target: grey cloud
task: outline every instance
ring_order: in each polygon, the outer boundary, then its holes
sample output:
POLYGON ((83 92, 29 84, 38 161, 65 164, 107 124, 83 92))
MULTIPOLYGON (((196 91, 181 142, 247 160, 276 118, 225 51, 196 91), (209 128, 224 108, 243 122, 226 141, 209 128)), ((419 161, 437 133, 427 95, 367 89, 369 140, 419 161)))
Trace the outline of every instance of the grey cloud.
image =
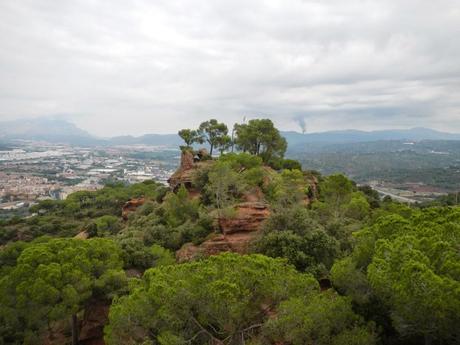
POLYGON ((421 126, 460 131, 460 4, 455 0, 362 0, 343 1, 259 0, 136 1, 42 0, 0 1, 0 120, 54 114, 64 114, 86 129, 99 135, 134 134, 149 132, 171 132, 185 126, 194 126, 213 115, 231 124, 243 117, 268 116, 284 129, 301 129, 304 120, 308 131, 313 131, 351 127, 366 129, 421 126))

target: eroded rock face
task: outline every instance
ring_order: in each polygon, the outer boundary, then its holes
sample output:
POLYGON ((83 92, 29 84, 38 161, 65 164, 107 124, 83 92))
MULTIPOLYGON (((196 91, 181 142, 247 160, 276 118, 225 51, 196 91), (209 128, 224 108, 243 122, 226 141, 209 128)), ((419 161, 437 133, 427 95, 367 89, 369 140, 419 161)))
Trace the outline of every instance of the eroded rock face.
POLYGON ((206 149, 200 149, 196 154, 192 151, 186 150, 182 152, 180 165, 176 172, 167 180, 172 190, 177 190, 179 186, 184 185, 189 191, 193 191, 192 185, 195 174, 196 171, 214 162, 211 160, 205 160, 208 155, 206 149))
POLYGON ((180 185, 185 185, 186 187, 190 187, 192 183, 193 177, 193 173, 195 170, 195 165, 194 156, 191 151, 183 151, 181 155, 180 167, 178 169, 168 180, 168 184, 169 183, 172 190, 176 190, 180 185))
POLYGON ((79 334, 79 345, 104 345, 105 343, 103 339, 104 335, 103 331, 104 327, 108 321, 108 317, 110 305, 110 302, 102 301, 97 301, 92 304, 85 310, 83 319, 81 322, 81 328, 79 334))
POLYGON ((194 154, 190 151, 183 151, 181 155, 180 168, 180 170, 188 170, 193 168, 194 166, 194 154))
POLYGON ((310 195, 308 197, 308 203, 310 203, 317 199, 319 194, 318 187, 319 182, 317 177, 313 175, 309 175, 311 176, 306 177, 306 179, 308 183, 310 191, 310 195))
POLYGON ((130 213, 134 212, 137 208, 141 206, 145 203, 145 199, 143 198, 135 198, 137 199, 132 199, 125 203, 125 204, 122 208, 122 218, 125 220, 127 220, 130 213))
POLYGON ((85 230, 82 231, 78 233, 78 234, 73 237, 76 239, 80 239, 85 240, 89 238, 89 233, 85 230))
POLYGON ((233 252, 241 254, 245 254, 249 252, 254 241, 259 235, 263 222, 269 217, 270 212, 266 204, 259 202, 247 202, 236 205, 235 216, 229 218, 219 218, 217 221, 218 226, 221 233, 215 235, 198 246, 190 243, 185 245, 176 252, 176 257, 179 262, 188 261, 201 256, 205 256, 216 255, 223 252, 233 252))
POLYGON ((219 227, 223 234, 229 234, 239 232, 250 232, 259 230, 262 222, 267 219, 270 214, 267 205, 261 202, 247 202, 236 205, 236 216, 229 218, 219 218, 218 223, 219 227))
MULTIPOLYGON (((105 345, 103 328, 108 322, 108 315, 111 302, 107 300, 93 300, 85 310, 82 319, 78 321, 79 335, 79 345, 105 345)), ((50 327, 45 331, 40 343, 44 345, 57 345, 70 344, 71 340, 70 319, 63 319, 51 323, 50 327)))
POLYGON ((232 252, 242 254, 246 254, 249 252, 254 241, 258 236, 260 232, 256 231, 254 232, 242 232, 225 235, 223 234, 217 234, 199 245, 195 245, 191 243, 186 244, 176 252, 176 258, 178 262, 186 262, 201 257, 205 257, 213 255, 217 255, 224 252, 232 252))

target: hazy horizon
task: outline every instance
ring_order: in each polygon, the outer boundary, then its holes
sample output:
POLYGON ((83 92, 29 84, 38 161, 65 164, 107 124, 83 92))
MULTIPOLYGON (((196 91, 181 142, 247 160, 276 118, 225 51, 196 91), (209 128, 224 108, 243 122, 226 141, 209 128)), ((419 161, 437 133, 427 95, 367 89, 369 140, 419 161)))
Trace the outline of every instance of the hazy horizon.
MULTIPOLYGON (((71 120, 53 117, 40 117, 36 118, 28 118, 5 121, 0 120, 0 125, 3 124, 8 126, 3 130, 3 134, 8 132, 8 128, 16 130, 20 133, 23 132, 25 136, 30 135, 30 129, 33 133, 37 129, 45 130, 51 133, 52 132, 62 126, 68 130, 68 125, 73 126, 78 136, 78 131, 82 131, 96 139, 109 139, 117 137, 129 136, 134 137, 141 137, 144 135, 177 135, 177 131, 173 132, 158 132, 145 130, 145 132, 140 134, 126 133, 119 135, 115 135, 101 136, 80 127, 71 120)), ((432 131, 439 134, 454 135, 458 135, 460 138, 460 132, 438 130, 433 128, 417 126, 419 127, 402 127, 398 128, 394 127, 365 130, 353 128, 346 128, 334 130, 326 130, 310 132, 302 132, 301 127, 290 130, 279 129, 283 133, 293 133, 309 135, 318 135, 332 133, 347 133, 355 131, 361 133, 376 134, 380 132, 406 132, 413 131, 421 133, 424 131, 432 131)), ((233 124, 226 123, 231 130, 233 124)), ((198 122, 195 126, 191 126, 191 128, 198 128, 198 122)), ((1 140, 2 132, 0 128, 0 138, 1 140)))
POLYGON ((179 128, 192 127, 209 118, 218 118, 230 125, 246 118, 268 117, 282 130, 317 132, 348 129, 371 130, 425 127, 448 132, 460 132, 460 3, 454 0, 426 1, 317 1, 204 1, 137 1, 129 4, 122 1, 100 2, 76 1, 26 1, 0 3, 0 121, 50 116, 71 121, 90 133, 101 137, 155 133, 175 133, 179 128))

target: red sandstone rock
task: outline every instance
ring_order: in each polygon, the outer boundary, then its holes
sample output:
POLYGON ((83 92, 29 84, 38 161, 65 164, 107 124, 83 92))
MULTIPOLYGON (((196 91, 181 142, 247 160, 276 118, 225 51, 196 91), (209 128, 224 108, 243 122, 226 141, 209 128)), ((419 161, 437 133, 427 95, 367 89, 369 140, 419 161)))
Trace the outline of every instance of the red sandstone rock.
POLYGON ((179 262, 189 261, 200 256, 205 256, 216 255, 223 252, 233 252, 241 254, 245 254, 249 252, 254 241, 259 235, 262 224, 268 218, 270 214, 266 204, 259 202, 246 202, 237 205, 235 216, 231 218, 220 218, 217 222, 222 234, 217 234, 199 245, 190 244, 185 244, 181 249, 176 252, 176 257, 179 262))
POLYGON ((73 237, 76 239, 80 239, 85 240, 89 238, 89 235, 87 231, 85 230, 82 231, 78 233, 78 234, 73 237))
POLYGON ((194 154, 190 151, 183 151, 181 155, 180 167, 178 169, 168 180, 168 182, 173 190, 177 189, 182 183, 187 187, 191 186, 193 175, 192 173, 195 169, 194 154))
POLYGON ((103 329, 105 325, 108 321, 108 315, 110 306, 110 302, 102 301, 95 301, 85 310, 83 318, 79 335, 79 341, 80 345, 104 345, 105 343, 103 339, 104 335, 103 329))
POLYGON ((186 244, 176 252, 176 258, 178 262, 186 262, 202 256, 206 256, 217 255, 224 252, 232 252, 240 254, 248 254, 253 243, 259 234, 258 230, 251 232, 244 232, 234 233, 226 235, 220 234, 212 238, 207 240, 199 245, 195 245, 191 243, 186 244))
POLYGON ((172 190, 176 190, 180 185, 184 185, 189 191, 192 191, 192 185, 193 181, 196 171, 204 167, 213 163, 213 160, 199 160, 207 157, 207 151, 204 149, 199 150, 197 155, 198 157, 196 160, 193 152, 187 150, 182 152, 180 166, 176 172, 167 180, 172 190))
POLYGON ((239 232, 248 232, 255 231, 259 230, 263 221, 269 217, 270 213, 268 209, 267 205, 261 202, 247 202, 236 205, 236 215, 231 218, 220 218, 218 221, 219 227, 224 234, 229 234, 239 232))
POLYGON ((145 199, 142 197, 143 198, 132 199, 127 202, 126 202, 122 208, 122 216, 124 220, 127 220, 128 219, 128 215, 133 212, 140 206, 141 206, 145 203, 145 199))

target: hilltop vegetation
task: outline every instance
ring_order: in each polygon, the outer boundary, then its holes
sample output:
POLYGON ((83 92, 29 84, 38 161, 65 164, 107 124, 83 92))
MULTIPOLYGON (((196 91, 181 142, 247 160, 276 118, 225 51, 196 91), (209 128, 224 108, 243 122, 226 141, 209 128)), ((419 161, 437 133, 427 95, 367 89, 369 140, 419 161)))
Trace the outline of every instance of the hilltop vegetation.
POLYGON ((233 138, 224 124, 211 119, 194 130, 184 130, 179 133, 185 142, 181 167, 171 180, 171 189, 153 182, 130 185, 113 184, 95 192, 77 192, 62 201, 44 201, 30 209, 35 215, 29 218, 16 218, 0 223, 0 344, 49 344, 78 343, 88 332, 79 333, 84 327, 88 309, 100 302, 110 305, 109 315, 96 328, 100 337, 103 325, 106 344, 293 344, 346 344, 353 345, 392 344, 458 344, 460 317, 460 208, 452 206, 430 206, 414 208, 379 197, 370 187, 360 187, 343 175, 322 176, 314 171, 302 171, 299 162, 284 159, 286 143, 270 120, 258 120, 235 126, 233 138), (205 142, 221 155, 213 157, 202 150, 196 152, 192 145, 205 142), (221 246, 231 237, 248 242, 244 247, 221 246), (177 262, 184 248, 194 248, 194 256, 177 262), (223 253, 227 248, 238 253, 223 253), (246 213, 255 206, 255 213, 246 213))

